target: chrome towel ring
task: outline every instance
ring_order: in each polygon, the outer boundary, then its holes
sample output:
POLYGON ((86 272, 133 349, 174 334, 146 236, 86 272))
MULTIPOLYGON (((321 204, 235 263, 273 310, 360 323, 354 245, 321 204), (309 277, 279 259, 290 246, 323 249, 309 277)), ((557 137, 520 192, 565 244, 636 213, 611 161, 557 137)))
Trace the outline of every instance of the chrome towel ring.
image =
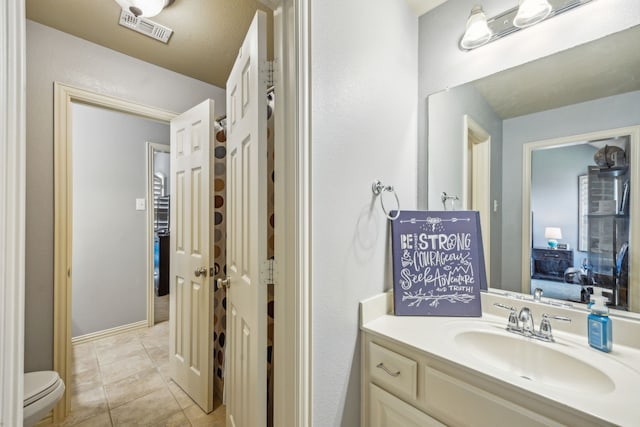
POLYGON ((449 195, 445 192, 442 192, 441 196, 441 200, 443 204, 444 210, 447 211, 447 201, 451 201, 451 210, 455 210, 454 205, 455 201, 459 201, 460 200, 459 196, 455 195, 449 195))
POLYGON ((375 180, 372 184, 372 191, 375 196, 380 196, 380 203, 383 211, 385 215, 388 219, 393 221, 399 217, 400 213, 400 204, 398 196, 396 192, 393 187, 389 185, 385 186, 379 180, 375 180), (385 207, 382 194, 384 191, 393 193, 396 200, 397 207, 396 211, 395 216, 391 216, 390 213, 385 207))

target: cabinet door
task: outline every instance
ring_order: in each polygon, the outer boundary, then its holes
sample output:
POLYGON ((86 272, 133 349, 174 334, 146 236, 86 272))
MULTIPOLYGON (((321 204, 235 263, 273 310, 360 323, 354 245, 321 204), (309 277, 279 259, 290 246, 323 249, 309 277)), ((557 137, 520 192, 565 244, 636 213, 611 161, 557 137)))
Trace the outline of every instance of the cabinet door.
POLYGON ((431 417, 380 388, 370 382, 369 387, 369 425, 372 427, 395 427, 399 426, 408 427, 444 427, 446 426, 431 417))

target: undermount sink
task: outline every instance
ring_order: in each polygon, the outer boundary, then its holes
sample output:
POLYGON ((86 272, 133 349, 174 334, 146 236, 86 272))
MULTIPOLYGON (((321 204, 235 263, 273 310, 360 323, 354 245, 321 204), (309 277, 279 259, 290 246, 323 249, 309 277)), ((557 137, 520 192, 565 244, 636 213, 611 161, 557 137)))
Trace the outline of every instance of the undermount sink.
POLYGON ((454 341, 462 351, 487 364, 505 372, 536 383, 582 393, 596 393, 600 394, 609 393, 615 390, 615 383, 607 374, 596 366, 582 360, 590 357, 576 357, 571 352, 585 352, 590 350, 563 346, 558 343, 545 343, 501 330, 481 330, 473 329, 459 331, 455 334, 454 341))

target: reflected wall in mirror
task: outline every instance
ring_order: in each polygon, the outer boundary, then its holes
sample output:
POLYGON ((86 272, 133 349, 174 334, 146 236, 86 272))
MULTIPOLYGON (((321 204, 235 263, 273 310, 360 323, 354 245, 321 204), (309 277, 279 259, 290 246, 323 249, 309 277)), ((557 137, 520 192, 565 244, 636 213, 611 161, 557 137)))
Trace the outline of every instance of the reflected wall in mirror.
MULTIPOLYGON (((429 96, 427 104, 428 161, 419 167, 428 167, 428 209, 441 209, 439 197, 443 192, 460 195, 464 210, 471 207, 470 183, 474 180, 469 154, 469 139, 466 121, 469 117, 488 133, 491 143, 491 152, 487 161, 491 171, 489 195, 491 233, 483 237, 491 241, 489 259, 492 288, 529 293, 531 273, 531 247, 546 246, 543 229, 532 230, 530 223, 536 224, 542 212, 531 213, 529 195, 523 197, 525 178, 530 180, 531 165, 525 157, 525 145, 541 141, 552 141, 557 146, 615 137, 610 130, 640 125, 640 50, 636 48, 640 36, 640 25, 600 39, 476 81, 429 96), (457 171, 445 170, 439 161, 451 146, 460 147, 456 152, 463 152, 457 171), (584 137, 590 133, 600 137, 584 137)), ((629 219, 631 235, 629 241, 630 305, 631 311, 640 312, 638 296, 640 292, 639 265, 634 265, 632 253, 640 249, 639 228, 638 213, 631 210, 629 219)), ((581 269, 586 247, 578 242, 579 218, 577 205, 566 215, 574 218, 574 224, 561 227, 563 236, 561 244, 571 238, 569 267, 581 269)), ((634 193, 640 182, 637 160, 629 170, 630 191, 634 193)), ((578 200, 578 175, 588 175, 587 169, 573 174, 572 198, 578 200)), ((631 137, 628 155, 636 159, 639 150, 631 137)), ((540 227, 559 227, 555 221, 541 219, 540 227)), ((546 198, 558 197, 548 192, 546 198)), ((564 169, 575 166, 572 161, 564 169)), ((586 158, 593 154, 581 153, 586 158)))

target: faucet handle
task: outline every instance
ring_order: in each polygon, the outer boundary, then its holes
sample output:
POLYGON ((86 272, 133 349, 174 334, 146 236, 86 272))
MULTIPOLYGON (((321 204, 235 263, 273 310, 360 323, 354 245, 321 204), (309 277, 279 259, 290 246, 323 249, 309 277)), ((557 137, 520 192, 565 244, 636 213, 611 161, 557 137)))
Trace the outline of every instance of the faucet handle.
POLYGON ((555 341, 552 334, 552 329, 550 319, 572 322, 570 318, 565 316, 548 315, 546 312, 542 316, 542 320, 540 324, 539 331, 539 338, 546 341, 551 342, 555 341))
POLYGON ((508 324, 506 328, 509 331, 515 330, 516 331, 520 331, 520 329, 515 307, 511 306, 509 306, 499 303, 494 303, 495 306, 508 310, 510 310, 510 312, 508 320, 508 324))
POLYGON ((497 307, 513 311, 514 312, 516 311, 515 307, 506 305, 504 304, 495 302, 493 305, 497 307))

